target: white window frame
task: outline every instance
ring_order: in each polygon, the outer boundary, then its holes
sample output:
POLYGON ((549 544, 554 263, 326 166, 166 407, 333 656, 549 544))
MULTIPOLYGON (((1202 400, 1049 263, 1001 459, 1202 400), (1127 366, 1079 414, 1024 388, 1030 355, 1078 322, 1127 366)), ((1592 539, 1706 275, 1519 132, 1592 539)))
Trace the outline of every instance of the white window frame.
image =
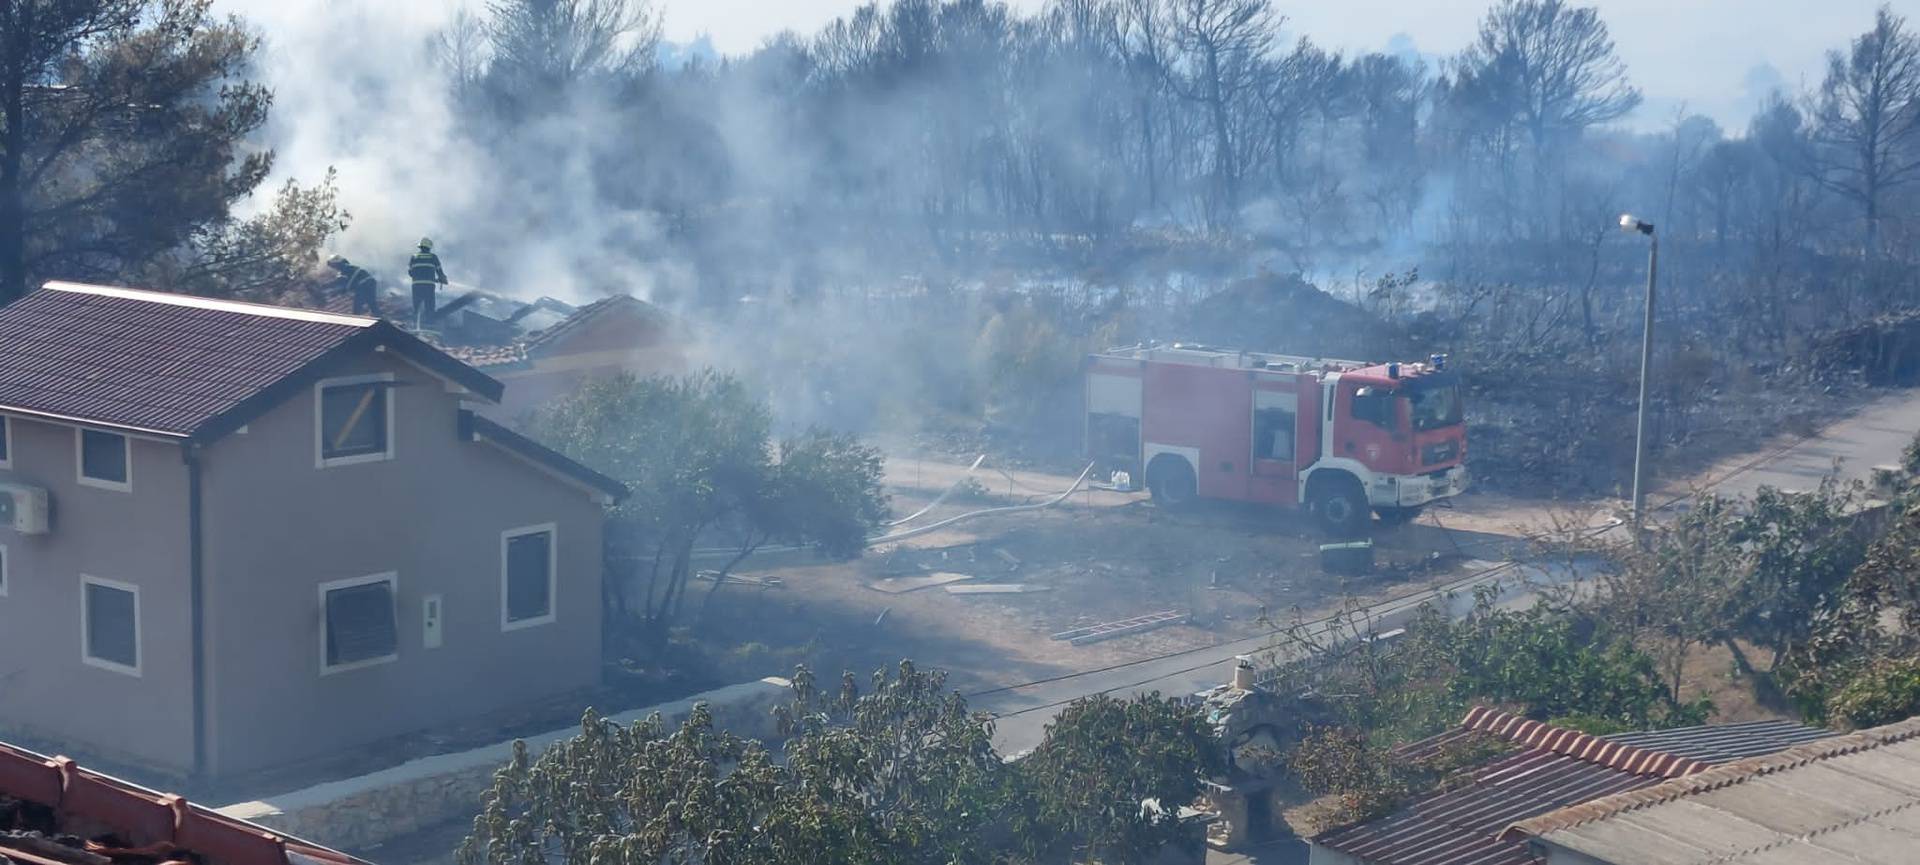
POLYGON ((128 583, 81 574, 80 623, 81 660, 86 665, 135 677, 141 677, 144 654, 142 618, 139 586, 128 583), (110 660, 91 656, 88 637, 90 632, 90 612, 87 588, 92 585, 128 592, 133 595, 134 607, 133 633, 135 654, 135 665, 129 666, 110 660))
POLYGON ((385 402, 385 448, 381 452, 329 458, 325 456, 324 393, 329 388, 377 382, 395 382, 395 376, 391 372, 322 379, 313 386, 313 419, 315 468, 324 468, 392 460, 395 455, 395 387, 380 388, 385 402))
POLYGON ((5 452, 4 457, 0 459, 0 469, 13 469, 12 453, 13 447, 11 432, 11 417, 6 415, 0 415, 0 439, 5 445, 5 452))
POLYGON ((401 640, 399 611, 398 572, 390 571, 369 575, 326 582, 318 585, 318 659, 320 676, 325 676, 394 662, 398 660, 401 640), (390 599, 395 630, 394 651, 388 655, 330 666, 327 662, 327 637, 328 615, 327 596, 330 591, 374 584, 382 582, 388 583, 390 599))
POLYGON ((122 432, 75 426, 74 433, 76 478, 78 485, 119 492, 131 492, 134 479, 134 462, 131 444, 132 437, 122 432), (106 435, 117 436, 121 439, 126 469, 126 479, 119 482, 92 477, 85 474, 85 434, 89 431, 106 435))
POLYGON ((10 551, 5 544, 0 544, 0 598, 7 597, 11 583, 10 575, 11 555, 10 551))
POLYGON ((500 624, 503 632, 550 624, 557 620, 558 598, 558 558, 559 544, 557 524, 551 522, 505 530, 501 534, 499 551, 500 561, 500 624), (520 620, 509 620, 509 590, 508 551, 509 543, 513 538, 546 532, 549 536, 548 589, 548 614, 520 620))

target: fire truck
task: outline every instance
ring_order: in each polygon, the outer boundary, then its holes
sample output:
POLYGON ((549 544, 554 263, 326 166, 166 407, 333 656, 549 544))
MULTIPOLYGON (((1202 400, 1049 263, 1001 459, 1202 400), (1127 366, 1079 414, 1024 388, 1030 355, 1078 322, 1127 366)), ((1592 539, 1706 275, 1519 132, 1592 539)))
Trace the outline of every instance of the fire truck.
POLYGON ((1391 525, 1411 520, 1428 503, 1458 494, 1467 488, 1466 445, 1459 380, 1439 354, 1422 363, 1366 363, 1222 349, 1174 342, 1117 349, 1088 356, 1085 367, 1085 439, 1089 456, 1117 480, 1143 481, 1155 502, 1173 508, 1201 498, 1306 506, 1330 534, 1354 536, 1365 533, 1372 512, 1391 525))

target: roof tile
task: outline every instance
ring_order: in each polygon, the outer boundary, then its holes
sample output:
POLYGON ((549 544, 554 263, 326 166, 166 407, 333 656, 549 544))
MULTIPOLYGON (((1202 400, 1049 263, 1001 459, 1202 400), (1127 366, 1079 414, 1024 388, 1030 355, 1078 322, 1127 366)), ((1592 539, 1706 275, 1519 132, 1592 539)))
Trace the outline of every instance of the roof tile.
POLYGON ((0 408, 78 419, 110 426, 183 436, 327 354, 377 321, 143 291, 51 283, 0 310, 0 408))

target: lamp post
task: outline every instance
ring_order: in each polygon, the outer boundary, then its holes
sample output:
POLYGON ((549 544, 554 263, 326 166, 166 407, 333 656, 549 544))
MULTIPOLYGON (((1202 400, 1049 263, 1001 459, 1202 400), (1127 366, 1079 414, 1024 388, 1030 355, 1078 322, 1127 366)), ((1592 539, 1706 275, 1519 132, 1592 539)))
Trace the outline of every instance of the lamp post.
POLYGON ((1632 528, 1637 535, 1643 523, 1646 481, 1648 392, 1652 350, 1658 255, 1658 243, 1654 224, 1636 218, 1629 214, 1623 214, 1618 221, 1622 231, 1645 234, 1650 241, 1646 291, 1639 390, 1632 497, 1632 528))

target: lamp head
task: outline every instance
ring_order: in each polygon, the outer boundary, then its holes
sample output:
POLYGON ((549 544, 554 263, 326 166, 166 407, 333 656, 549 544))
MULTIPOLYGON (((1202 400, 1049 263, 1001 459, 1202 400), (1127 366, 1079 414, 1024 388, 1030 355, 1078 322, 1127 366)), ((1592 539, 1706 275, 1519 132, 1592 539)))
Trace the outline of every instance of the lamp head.
POLYGON ((1622 230, 1628 232, 1636 232, 1651 236, 1655 232, 1653 223, 1643 221, 1630 214, 1622 214, 1619 219, 1619 224, 1622 230))

